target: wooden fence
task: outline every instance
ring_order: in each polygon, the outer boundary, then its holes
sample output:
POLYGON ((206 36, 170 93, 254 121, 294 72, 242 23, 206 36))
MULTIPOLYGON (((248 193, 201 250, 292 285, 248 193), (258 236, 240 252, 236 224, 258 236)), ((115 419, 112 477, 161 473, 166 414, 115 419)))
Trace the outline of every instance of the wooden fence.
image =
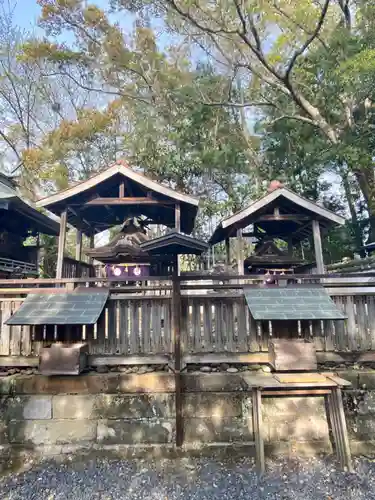
MULTIPOLYGON (((96 284, 110 287, 110 297, 96 325, 82 327, 78 337, 88 343, 91 355, 98 355, 130 357, 135 356, 171 355, 174 351, 174 330, 172 316, 172 281, 167 279, 156 281, 141 287, 102 279, 81 280, 28 280, 0 281, 0 356, 15 356, 20 357, 37 356, 41 346, 49 344, 60 337, 57 330, 44 330, 42 334, 36 334, 35 327, 21 326, 8 327, 4 323, 20 306, 27 292, 41 290, 46 287, 96 284)), ((279 336, 278 328, 274 322, 256 322, 251 316, 242 291, 242 286, 237 280, 233 285, 218 278, 217 283, 205 284, 201 281, 197 284, 186 284, 180 277, 181 285, 179 324, 182 355, 213 353, 248 353, 267 352, 269 338, 279 336)), ((356 352, 375 351, 375 287, 369 282, 358 281, 343 285, 339 278, 333 278, 322 282, 336 304, 349 318, 344 321, 296 321, 289 331, 290 337, 303 337, 313 340, 318 351, 333 352, 356 352)))

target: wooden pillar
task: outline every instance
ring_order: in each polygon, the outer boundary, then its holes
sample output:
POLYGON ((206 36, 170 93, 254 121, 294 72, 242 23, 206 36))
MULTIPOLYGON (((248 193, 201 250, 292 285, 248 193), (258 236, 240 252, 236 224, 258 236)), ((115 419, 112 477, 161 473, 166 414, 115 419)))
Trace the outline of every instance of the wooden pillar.
POLYGON ((175 205, 175 228, 177 232, 180 232, 181 230, 181 214, 180 205, 179 203, 175 205))
POLYGON ((243 247, 243 243, 242 230, 238 228, 237 233, 237 258, 238 274, 240 275, 244 275, 244 268, 243 247))
POLYGON ((230 258, 230 240, 231 239, 227 238, 225 240, 226 259, 226 265, 229 267, 231 263, 230 258))
POLYGON ((124 181, 122 181, 119 186, 119 198, 124 198, 125 196, 125 185, 124 181))
POLYGON ((172 291, 172 336, 174 347, 175 386, 175 401, 176 435, 176 446, 181 447, 183 443, 183 431, 182 408, 182 395, 181 372, 181 301, 180 282, 178 278, 178 258, 176 255, 173 272, 172 291))
POLYGON ((293 256, 293 243, 292 239, 288 239, 287 243, 288 245, 288 254, 289 256, 293 256))
POLYGON ((60 230, 58 244, 58 251, 56 271, 56 278, 61 280, 63 271, 63 264, 65 244, 66 237, 67 221, 67 208, 60 214, 60 230))
POLYGON ((314 243, 315 258, 317 267, 317 273, 320 274, 324 274, 325 272, 323 255, 321 239, 321 235, 319 221, 314 219, 312 222, 313 237, 314 243))
MULTIPOLYGON (((178 202, 175 206, 175 230, 180 233, 181 231, 181 214, 180 205, 178 202)), ((180 274, 181 262, 181 257, 177 255, 176 262, 176 268, 177 276, 181 275, 180 274)))
MULTIPOLYGON (((94 234, 93 232, 90 236, 89 243, 89 247, 90 249, 94 248, 95 242, 94 238, 94 234)), ((92 264, 93 262, 93 258, 91 257, 89 257, 89 263, 92 264)))
POLYGON ((79 229, 77 229, 76 232, 76 246, 75 259, 80 262, 82 258, 82 231, 79 229))

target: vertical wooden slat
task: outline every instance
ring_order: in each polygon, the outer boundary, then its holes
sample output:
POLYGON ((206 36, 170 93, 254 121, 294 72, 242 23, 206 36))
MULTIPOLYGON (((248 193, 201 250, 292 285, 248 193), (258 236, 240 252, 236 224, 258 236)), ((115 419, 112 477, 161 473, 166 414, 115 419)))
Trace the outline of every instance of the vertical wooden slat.
POLYGON ((181 297, 181 320, 180 324, 181 336, 181 347, 182 353, 188 353, 190 348, 189 325, 189 319, 188 310, 189 306, 188 301, 186 297, 181 297))
POLYGON ((347 329, 349 349, 352 351, 357 351, 358 349, 357 340, 357 336, 355 318, 354 301, 352 296, 347 296, 345 302, 345 310, 348 317, 347 322, 347 329))
POLYGON ((368 331, 368 322, 366 302, 366 297, 362 296, 357 296, 359 297, 355 297, 356 313, 356 320, 358 330, 357 341, 358 346, 360 351, 365 351, 369 349, 370 345, 368 331))
POLYGON ((25 356, 30 356, 32 352, 31 331, 31 327, 27 325, 22 326, 21 339, 21 354, 25 356))
POLYGON ((151 341, 150 343, 151 335, 151 326, 150 319, 151 301, 149 300, 143 300, 142 303, 141 313, 141 317, 142 347, 142 352, 147 354, 151 353, 151 341))
POLYGON ((255 321, 248 308, 246 306, 246 313, 249 326, 249 342, 250 352, 258 352, 259 350, 258 335, 258 326, 256 321, 255 321))
POLYGON ((235 299, 229 299, 227 303, 226 312, 226 326, 224 340, 226 351, 231 352, 236 352, 238 343, 236 334, 235 329, 235 310, 234 312, 235 304, 235 299))
MULTIPOLYGON (((340 320, 336 320, 334 326, 335 328, 336 346, 337 351, 346 351, 349 347, 348 343, 347 328, 346 321, 340 320)), ((339 296, 335 296, 337 297, 332 297, 333 300, 338 309, 345 313, 345 308, 343 298, 339 296)))
POLYGON ((10 351, 10 344, 11 326, 5 325, 5 321, 11 316, 12 310, 11 301, 3 301, 2 304, 2 320, 0 340, 0 355, 9 355, 10 351))
MULTIPOLYGON (((20 355, 21 353, 21 327, 20 325, 16 325, 11 327, 10 343, 10 354, 13 355, 20 355)), ((12 308, 12 314, 14 314, 20 306, 21 302, 17 301, 13 301, 11 306, 12 308)))
POLYGON ((368 318, 369 332, 369 347, 371 350, 375 350, 375 297, 373 296, 368 296, 367 299, 368 318))
POLYGON ((105 335, 106 325, 106 307, 102 312, 97 322, 96 327, 96 342, 93 351, 94 352, 98 354, 103 354, 105 353, 106 345, 106 339, 105 335))
POLYGON ((237 318, 237 331, 238 347, 238 351, 242 352, 246 352, 248 349, 247 338, 247 334, 246 315, 248 309, 243 298, 240 298, 236 304, 237 318))
POLYGON ((153 305, 152 320, 152 342, 153 340, 152 346, 152 350, 154 353, 158 353, 159 349, 161 333, 161 299, 154 301, 153 305))
POLYGON ((335 332, 335 328, 334 321, 332 320, 327 320, 323 322, 323 337, 324 343, 322 340, 322 345, 319 349, 316 343, 316 349, 318 350, 333 351, 336 349, 337 345, 336 337, 335 332))
POLYGON ((201 333, 201 329, 200 306, 200 300, 196 298, 192 298, 191 302, 192 312, 192 328, 193 344, 195 352, 201 352, 204 350, 203 345, 201 333))
POLYGON ((108 304, 107 308, 108 312, 107 329, 108 327, 107 336, 107 345, 106 352, 110 354, 116 354, 117 348, 117 342, 116 319, 116 309, 117 301, 113 300, 110 300, 106 303, 108 304))
POLYGON ((164 325, 164 339, 163 352, 167 353, 171 352, 172 338, 172 322, 171 305, 171 301, 168 299, 164 301, 165 308, 164 325))
POLYGON ((124 355, 128 354, 129 348, 129 340, 128 336, 129 332, 128 323, 129 317, 128 313, 129 307, 129 300, 119 300, 119 326, 120 348, 120 353, 124 355))
POLYGON ((133 310, 132 333, 132 337, 133 353, 139 353, 140 351, 140 339, 139 324, 140 314, 139 316, 140 309, 140 305, 139 301, 135 301, 134 307, 133 310))

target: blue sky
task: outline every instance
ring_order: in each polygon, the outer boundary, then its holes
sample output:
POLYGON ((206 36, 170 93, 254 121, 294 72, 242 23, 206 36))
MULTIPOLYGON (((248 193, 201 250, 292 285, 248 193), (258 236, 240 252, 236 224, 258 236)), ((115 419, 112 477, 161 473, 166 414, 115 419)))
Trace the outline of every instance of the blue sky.
POLYGON ((18 0, 15 9, 15 20, 16 24, 17 24, 23 28, 28 29, 32 27, 35 23, 40 13, 40 8, 37 4, 37 0, 18 0))

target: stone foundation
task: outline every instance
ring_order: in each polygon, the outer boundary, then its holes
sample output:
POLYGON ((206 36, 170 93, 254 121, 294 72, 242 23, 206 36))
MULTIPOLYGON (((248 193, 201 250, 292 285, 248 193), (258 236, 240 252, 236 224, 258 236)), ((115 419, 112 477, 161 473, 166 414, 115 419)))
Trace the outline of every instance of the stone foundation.
MULTIPOLYGON (((10 453, 28 450, 45 456, 90 449, 123 451, 141 449, 173 450, 175 439, 175 410, 174 377, 167 373, 125 374, 85 374, 77 377, 44 377, 39 375, 0 377, 0 456, 6 459, 10 453)), ((208 374, 186 374, 183 379, 184 448, 202 450, 213 445, 225 448, 229 445, 247 448, 247 453, 253 453, 252 395, 243 390, 240 375, 226 373, 208 374)), ((263 412, 266 452, 308 454, 332 451, 323 397, 270 397, 263 399, 263 412)), ((345 392, 344 402, 353 453, 375 453, 375 371, 364 372, 348 371, 339 374, 353 383, 353 389, 345 392)))

